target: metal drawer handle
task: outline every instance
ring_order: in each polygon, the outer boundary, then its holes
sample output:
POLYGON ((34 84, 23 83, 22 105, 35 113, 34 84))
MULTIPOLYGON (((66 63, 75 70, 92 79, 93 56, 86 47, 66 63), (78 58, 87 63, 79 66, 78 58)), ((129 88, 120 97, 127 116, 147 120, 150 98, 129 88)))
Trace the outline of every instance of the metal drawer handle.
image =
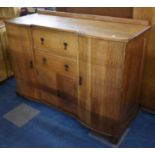
POLYGON ((69 70, 69 65, 65 64, 64 67, 66 72, 67 71, 69 70))
POLYGON ((42 59, 42 63, 45 64, 47 63, 47 60, 44 56, 42 59))
POLYGON ((33 61, 31 60, 30 59, 29 64, 30 68, 33 68, 33 61))
POLYGON ((45 40, 42 36, 40 39, 42 46, 44 44, 44 40, 45 40))
POLYGON ((69 43, 65 42, 63 43, 64 47, 64 50, 67 50, 68 44, 69 43))

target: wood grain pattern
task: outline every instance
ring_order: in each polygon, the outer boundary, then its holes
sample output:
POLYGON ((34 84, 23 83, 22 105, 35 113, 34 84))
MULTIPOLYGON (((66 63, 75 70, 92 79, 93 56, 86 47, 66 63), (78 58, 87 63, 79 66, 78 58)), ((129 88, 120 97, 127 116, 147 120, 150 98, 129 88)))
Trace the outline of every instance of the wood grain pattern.
POLYGON ((91 127, 100 132, 113 135, 112 134, 119 118, 120 110, 120 106, 122 95, 122 87, 123 71, 123 67, 125 48, 125 44, 121 43, 104 41, 104 40, 85 38, 87 37, 80 36, 79 41, 79 75, 82 77, 83 83, 79 88, 79 116, 82 121, 87 125, 91 127), (105 127, 104 122, 106 125, 105 127))
POLYGON ((56 10, 59 11, 74 13, 81 13, 86 14, 97 15, 106 16, 119 17, 128 18, 132 18, 132 16, 133 8, 129 7, 124 8, 122 7, 57 7, 56 10))
POLYGON ((10 56, 8 48, 7 36, 6 35, 6 31, 3 21, 0 26, 0 81, 2 81, 8 78, 13 75, 11 62, 10 60, 10 56))
POLYGON ((104 81, 103 83, 104 78, 103 74, 105 73, 105 69, 102 70, 103 66, 102 66, 105 60, 106 54, 108 51, 108 42, 106 41, 102 41, 92 40, 91 38, 87 38, 83 36, 79 36, 79 74, 82 78, 83 83, 79 87, 79 107, 78 105, 79 111, 79 116, 80 120, 88 126, 92 127, 94 129, 104 132, 106 132, 106 134, 110 132, 110 128, 109 128, 107 119, 105 118, 106 114, 102 111, 104 111, 104 107, 102 107, 102 105, 106 105, 106 102, 103 103, 102 97, 104 94, 103 90, 107 90, 106 89, 103 85, 104 85, 104 81), (103 127, 103 123, 105 123, 107 127, 103 127), (98 50, 95 50, 96 46, 98 50), (103 57, 104 61, 101 61, 103 57), (106 131, 107 129, 108 127, 108 132, 106 131), (97 72, 97 74, 95 73, 93 72, 97 72))
POLYGON ((46 51, 51 52, 58 55, 67 57, 77 59, 78 47, 77 41, 78 39, 77 35, 74 33, 69 33, 62 31, 53 30, 49 30, 41 28, 33 27, 33 30, 34 46, 36 49, 40 49, 46 51), (43 39, 43 41, 40 40, 43 39))
POLYGON ((143 77, 142 82, 141 97, 140 101, 142 106, 148 111, 155 113, 155 89, 154 85, 155 81, 155 44, 154 45, 155 37, 155 8, 149 8, 143 7, 145 8, 135 8, 134 7, 133 18, 138 19, 145 19, 149 20, 149 21, 151 25, 151 29, 149 34, 148 37, 146 52, 146 57, 144 67, 143 77))
POLYGON ((82 79, 82 85, 79 85, 79 96, 78 115, 79 119, 86 123, 86 124, 90 125, 91 123, 91 89, 91 84, 90 86, 91 80, 91 38, 88 38, 83 36, 79 36, 79 70, 79 75, 82 79))
POLYGON ((101 21, 113 22, 127 24, 142 25, 149 25, 149 21, 145 20, 135 19, 125 18, 121 18, 117 17, 116 19, 116 17, 103 15, 104 16, 98 15, 94 15, 74 13, 63 12, 55 11, 51 11, 39 9, 38 8, 37 13, 41 14, 50 15, 65 17, 76 18, 83 19, 87 19, 101 21))
POLYGON ((8 22, 14 24, 24 25, 31 26, 47 27, 48 28, 59 30, 81 34, 88 36, 90 36, 96 38, 101 38, 107 40, 109 40, 127 42, 132 39, 136 37, 150 28, 150 26, 142 25, 128 24, 124 24, 115 22, 101 21, 78 19, 66 17, 55 16, 36 14, 32 14, 34 15, 30 15, 22 17, 7 21, 8 22))
POLYGON ((48 54, 42 51, 37 51, 36 50, 35 55, 36 66, 38 74, 38 78, 39 86, 41 94, 41 99, 57 107, 60 107, 66 111, 68 111, 71 113, 75 114, 77 111, 77 104, 78 98, 77 89, 78 83, 77 66, 77 62, 73 59, 67 59, 63 57, 57 56, 52 54, 48 54), (68 69, 66 71, 65 65, 68 65, 68 69))
MULTIPOLYGON (((2 54, 0 54, 0 78, 0 82, 6 79, 7 79, 7 71, 5 62, 4 58, 2 54)), ((0 49, 0 53, 1 53, 1 47, 0 49)))
POLYGON ((3 24, 0 29, 0 81, 2 81, 6 79, 7 77, 7 70, 5 60, 4 51, 3 44, 4 40, 2 40, 3 36, 2 38, 4 30, 3 24))
POLYGON ((20 14, 20 8, 18 7, 0 7, 0 20, 2 20, 14 18, 19 16, 20 14))
POLYGON ((92 55, 91 56, 91 65, 92 63, 91 70, 91 85, 92 89, 91 93, 92 105, 92 112, 99 114, 112 119, 118 119, 119 109, 118 103, 122 102, 121 101, 122 85, 122 76, 123 66, 124 48, 124 44, 122 43, 113 42, 109 42, 101 40, 92 40, 91 47, 91 51, 92 55))
POLYGON ((144 47, 145 45, 144 40, 145 42, 145 37, 143 36, 139 36, 141 37, 137 37, 136 39, 129 42, 126 47, 126 51, 124 63, 124 73, 123 86, 124 84, 123 93, 124 91, 123 101, 121 107, 121 114, 123 119, 126 119, 134 110, 138 109, 139 103, 139 98, 141 85, 142 71, 144 57, 145 47, 144 47))
MULTIPOLYGON (((155 20, 155 8, 151 8, 143 7, 144 8, 137 7, 136 9, 136 7, 132 9, 132 14, 129 18, 135 19, 142 20, 148 20, 151 25, 152 25, 149 37, 149 42, 147 43, 148 45, 146 58, 145 62, 143 78, 142 82, 141 97, 141 101, 140 101, 145 109, 154 113, 155 109, 155 98, 154 91, 155 93, 154 85, 153 85, 155 77, 154 68, 155 64, 153 63, 155 62, 154 59, 155 48, 154 44, 155 36, 155 28, 154 24, 155 20)), ((113 17, 120 11, 122 11, 122 10, 118 8, 115 10, 115 9, 111 8, 104 8, 100 9, 102 10, 101 12, 96 9, 97 8, 92 8, 91 10, 86 8, 70 8, 59 8, 56 10, 61 11, 66 11, 64 12, 53 12, 43 11, 39 11, 39 13, 59 15, 62 16, 68 16, 66 17, 72 16, 78 18, 83 18, 101 20, 105 20, 105 18, 101 16, 87 15, 92 13, 95 14, 96 14, 112 16, 111 20, 112 19, 113 21, 113 17), (69 13, 66 12, 74 12, 72 15, 69 13), (81 13, 87 13, 85 15, 81 15, 81 13), (86 12, 84 10, 86 9, 86 12), (119 10, 119 11, 116 11, 117 10, 119 10)), ((120 16, 118 17, 122 17, 125 15, 121 13, 120 16)), ((125 22, 123 18, 122 18, 124 23, 125 22)))
POLYGON ((51 70, 58 73, 59 74, 63 74, 65 76, 72 77, 76 77, 77 75, 77 64, 76 60, 72 59, 70 59, 56 55, 47 53, 41 51, 40 53, 40 51, 36 51, 35 53, 36 59, 36 63, 38 67, 46 67, 47 70, 51 70), (65 66, 67 65, 68 67, 65 66))
POLYGON ((14 71, 16 79, 17 92, 20 92, 22 95, 35 98, 39 98, 36 96, 38 96, 36 86, 36 79, 35 70, 33 66, 34 62, 32 44, 30 29, 29 27, 23 27, 25 26, 19 27, 21 26, 10 25, 8 24, 6 25, 8 38, 9 44, 9 49, 11 53, 11 57, 14 65, 14 71))
POLYGON ((19 12, 20 8, 8 7, 1 7, 0 10, 0 81, 4 81, 5 80, 11 76, 13 76, 13 71, 11 62, 10 51, 8 49, 8 44, 6 32, 4 21, 5 19, 9 19, 14 17, 18 17, 19 16, 19 12))
POLYGON ((78 112, 80 120, 85 124, 99 132, 106 134, 106 135, 119 137, 119 136, 125 129, 128 124, 132 119, 138 110, 139 108, 139 96, 141 77, 144 53, 144 36, 139 37, 126 44, 119 42, 111 42, 103 40, 97 39, 93 39, 81 36, 79 38, 79 75, 82 77, 83 83, 79 88, 79 101, 78 112))
MULTIPOLYGON (((139 107, 138 102, 141 69, 144 55, 144 42, 145 34, 143 33, 148 27, 143 25, 123 24, 114 22, 105 22, 103 25, 95 22, 95 33, 102 29, 103 31, 105 28, 104 35, 108 32, 114 33, 115 29, 118 33, 124 34, 125 30, 130 25, 132 33, 137 36, 126 42, 117 38, 118 41, 111 39, 113 38, 102 39, 97 35, 96 37, 92 37, 88 34, 84 34, 80 32, 65 31, 59 28, 56 29, 49 25, 34 25, 22 23, 23 17, 10 22, 6 22, 9 41, 9 47, 12 53, 13 61, 15 69, 15 74, 17 82, 17 91, 24 96, 28 98, 34 98, 66 112, 72 115, 88 127, 100 133, 111 137, 117 140, 126 128, 132 119, 134 118, 139 107), (68 43, 67 51, 62 45, 64 41, 68 43), (137 25, 141 30, 138 32, 132 29, 133 28, 137 29, 137 25), (40 43, 40 38, 43 37, 45 42, 40 43), (103 26, 103 29, 99 26, 103 26), (135 85, 132 88, 131 85, 135 85)), ((64 17, 58 18, 54 15, 52 19, 51 16, 42 15, 41 18, 45 21, 51 19, 50 23, 55 22, 55 19, 61 21, 61 26, 67 24, 66 21, 70 24, 74 21, 87 23, 88 29, 90 28, 88 24, 94 24, 92 20, 73 19, 64 17)), ((26 22, 32 18, 41 15, 31 15, 26 22)), ((72 27, 67 27, 71 29, 76 25, 72 25, 72 27)), ((92 26, 92 31, 94 31, 94 26, 92 26)))

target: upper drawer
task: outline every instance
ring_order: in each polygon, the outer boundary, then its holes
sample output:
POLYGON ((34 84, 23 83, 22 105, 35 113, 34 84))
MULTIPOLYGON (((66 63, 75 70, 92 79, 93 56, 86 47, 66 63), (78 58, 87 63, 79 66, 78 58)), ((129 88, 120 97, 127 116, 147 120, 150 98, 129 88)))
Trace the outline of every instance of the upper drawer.
POLYGON ((67 32, 56 30, 47 29, 45 28, 33 27, 33 32, 34 46, 35 48, 47 51, 52 52, 59 55, 72 58, 77 58, 78 48, 78 37, 75 33, 67 32))

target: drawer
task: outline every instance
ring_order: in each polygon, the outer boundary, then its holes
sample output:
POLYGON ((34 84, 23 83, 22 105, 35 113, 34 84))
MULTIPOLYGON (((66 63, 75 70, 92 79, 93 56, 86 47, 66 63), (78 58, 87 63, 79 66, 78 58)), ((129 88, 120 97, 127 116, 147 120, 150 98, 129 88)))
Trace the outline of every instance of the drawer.
POLYGON ((51 54, 45 53, 47 52, 38 51, 36 52, 35 53, 36 66, 38 70, 43 69, 47 71, 48 72, 52 71, 53 72, 58 73, 56 74, 61 74, 68 77, 77 77, 77 61, 72 59, 70 59, 60 56, 55 55, 50 53, 51 54))
POLYGON ((50 52, 52 52, 58 55, 72 58, 76 59, 77 58, 78 48, 78 36, 74 33, 67 32, 56 30, 47 29, 35 27, 34 26, 32 30, 33 32, 34 48, 39 49, 50 52))

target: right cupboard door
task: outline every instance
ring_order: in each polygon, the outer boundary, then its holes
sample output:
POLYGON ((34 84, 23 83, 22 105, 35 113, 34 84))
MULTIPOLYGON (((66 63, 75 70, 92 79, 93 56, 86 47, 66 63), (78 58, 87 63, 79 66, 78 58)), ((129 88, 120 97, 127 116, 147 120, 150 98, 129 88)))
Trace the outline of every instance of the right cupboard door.
POLYGON ((79 39, 79 74, 82 80, 82 82, 79 88, 79 107, 78 111, 79 117, 85 124, 92 127, 92 128, 101 132, 112 133, 112 129, 111 125, 114 124, 119 117, 120 106, 122 99, 122 81, 124 54, 124 49, 125 47, 123 43, 117 42, 113 42, 97 39, 93 39, 80 36, 79 39))

